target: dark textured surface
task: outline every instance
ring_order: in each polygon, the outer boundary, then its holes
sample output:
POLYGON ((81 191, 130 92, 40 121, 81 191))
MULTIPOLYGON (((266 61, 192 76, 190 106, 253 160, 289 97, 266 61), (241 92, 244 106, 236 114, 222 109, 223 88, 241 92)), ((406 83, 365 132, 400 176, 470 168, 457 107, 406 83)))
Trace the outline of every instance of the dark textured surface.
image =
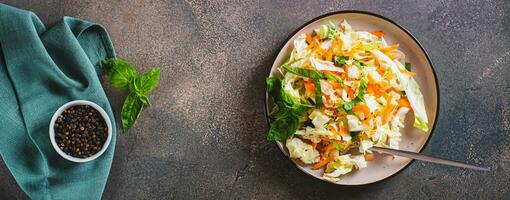
MULTIPOLYGON (((49 26, 66 15, 87 19, 101 23, 109 30, 119 56, 134 62, 139 70, 146 70, 155 65, 163 67, 160 87, 152 95, 153 106, 143 112, 139 121, 129 133, 119 136, 111 172, 103 199, 333 199, 346 198, 383 199, 505 199, 510 193, 510 36, 510 3, 502 1, 474 1, 451 2, 441 1, 329 1, 325 2, 307 1, 303 3, 258 1, 252 2, 146 1, 9 1, 4 3, 33 11, 49 26), (263 109, 264 79, 281 44, 295 29, 312 18, 328 12, 346 9, 354 9, 374 12, 395 20, 416 36, 428 52, 438 75, 441 96, 440 103, 441 108, 435 133, 424 153, 462 160, 491 167, 492 171, 485 173, 425 163, 416 162, 396 176, 380 183, 358 187, 342 187, 316 180, 301 173, 282 155, 274 144, 265 140, 266 125, 263 109)), ((0 199, 22 199, 26 198, 0 160, 0 199)), ((114 110, 118 116, 124 93, 105 86, 114 110)))

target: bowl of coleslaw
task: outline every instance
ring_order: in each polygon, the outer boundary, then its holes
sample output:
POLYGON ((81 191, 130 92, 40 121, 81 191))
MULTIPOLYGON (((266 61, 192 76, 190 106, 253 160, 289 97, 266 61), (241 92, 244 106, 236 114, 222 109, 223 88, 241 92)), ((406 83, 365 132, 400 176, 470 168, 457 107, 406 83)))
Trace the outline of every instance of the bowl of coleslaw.
POLYGON ((436 122, 439 106, 439 93, 437 79, 429 57, 416 38, 405 29, 391 20, 376 14, 360 11, 339 11, 315 18, 296 30, 284 44, 277 56, 266 80, 266 114, 270 128, 267 137, 271 141, 275 141, 284 154, 292 160, 300 170, 321 180, 341 185, 361 185, 381 181, 401 171, 413 161, 407 158, 377 154, 369 150, 373 146, 420 152, 429 140, 436 122))

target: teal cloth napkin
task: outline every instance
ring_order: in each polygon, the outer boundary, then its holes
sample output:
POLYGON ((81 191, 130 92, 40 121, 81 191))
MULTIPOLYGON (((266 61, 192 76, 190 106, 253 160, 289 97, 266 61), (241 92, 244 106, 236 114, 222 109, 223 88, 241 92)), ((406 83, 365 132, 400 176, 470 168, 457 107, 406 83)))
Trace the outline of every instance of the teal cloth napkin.
POLYGON ((102 74, 99 64, 99 60, 115 57, 113 46, 105 29, 100 25, 78 19, 66 17, 48 30, 33 13, 8 6, 0 3, 0 155, 17 182, 31 199, 100 199, 106 183, 114 153, 116 137, 115 122, 110 105, 102 87, 98 76, 102 74), (68 161, 58 155, 51 145, 48 133, 50 120, 53 114, 59 107, 67 102, 80 99, 88 100, 96 103, 106 111, 112 120, 114 136, 106 152, 95 160, 81 164, 68 161))

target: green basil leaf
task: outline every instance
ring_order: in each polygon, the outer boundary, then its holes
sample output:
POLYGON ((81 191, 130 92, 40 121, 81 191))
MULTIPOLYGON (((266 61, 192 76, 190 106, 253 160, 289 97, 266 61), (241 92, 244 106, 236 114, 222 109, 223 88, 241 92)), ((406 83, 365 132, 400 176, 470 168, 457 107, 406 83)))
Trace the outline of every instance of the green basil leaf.
POLYGON ((127 97, 122 107, 121 114, 121 118, 122 128, 125 133, 129 128, 131 128, 139 116, 141 111, 143 108, 143 102, 137 96, 135 93, 130 93, 127 97))
POLYGON ((137 94, 137 96, 144 105, 144 106, 149 105, 147 106, 151 106, 150 100, 149 99, 146 95, 142 94, 137 94))
POLYGON ((120 89, 127 89, 132 82, 136 79, 137 73, 134 67, 130 64, 123 60, 119 59, 108 59, 110 60, 105 60, 101 61, 101 65, 104 70, 105 70, 108 77, 112 86, 117 88, 120 89))
POLYGON ((148 72, 144 73, 138 77, 136 79, 134 83, 134 90, 143 94, 147 94, 154 90, 157 86, 159 81, 160 69, 161 68, 157 67, 152 69, 148 72))

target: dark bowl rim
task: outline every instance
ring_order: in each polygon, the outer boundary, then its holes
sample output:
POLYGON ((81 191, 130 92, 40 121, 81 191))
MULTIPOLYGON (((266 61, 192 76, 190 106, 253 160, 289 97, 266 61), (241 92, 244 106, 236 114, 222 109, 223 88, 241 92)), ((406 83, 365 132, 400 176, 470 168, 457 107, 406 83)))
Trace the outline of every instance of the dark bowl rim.
MULTIPOLYGON (((416 37, 412 34, 406 29, 402 26, 396 22, 388 18, 378 14, 366 11, 358 10, 341 10, 327 13, 314 18, 308 21, 299 27, 294 31, 284 41, 273 60, 275 60, 283 49, 286 43, 298 32, 303 28, 308 25, 316 21, 329 16, 339 14, 349 13, 370 15, 371 16, 379 18, 389 22, 399 28, 409 36, 419 47, 424 54, 431 68, 434 78, 437 94, 437 99, 436 114, 431 129, 430 134, 423 146, 418 153, 420 153, 426 148, 432 137, 436 127, 440 109, 440 95, 439 84, 435 70, 428 54, 416 37)), ((377 181, 369 183, 364 184, 352 185, 344 185, 332 183, 331 182, 320 179, 319 180, 327 182, 336 185, 347 187, 354 187, 365 186, 375 184, 391 178, 395 176, 403 171, 409 167, 415 160, 413 159, 401 169, 393 174, 387 177, 377 181)), ((265 92, 264 109, 265 117, 269 128, 271 123, 267 107, 268 99, 267 86, 265 92)), ((306 173, 302 170, 297 170, 307 175, 308 176, 312 175, 306 173)), ((296 163, 295 163, 289 158, 288 160, 297 167, 296 163)), ((272 66, 269 70, 269 74, 266 78, 270 77, 272 66)), ((288 158, 283 152, 280 148, 278 148, 284 156, 288 158)), ((315 179, 319 179, 313 176, 312 176, 315 179)), ((276 142, 274 143, 278 146, 276 142)))

